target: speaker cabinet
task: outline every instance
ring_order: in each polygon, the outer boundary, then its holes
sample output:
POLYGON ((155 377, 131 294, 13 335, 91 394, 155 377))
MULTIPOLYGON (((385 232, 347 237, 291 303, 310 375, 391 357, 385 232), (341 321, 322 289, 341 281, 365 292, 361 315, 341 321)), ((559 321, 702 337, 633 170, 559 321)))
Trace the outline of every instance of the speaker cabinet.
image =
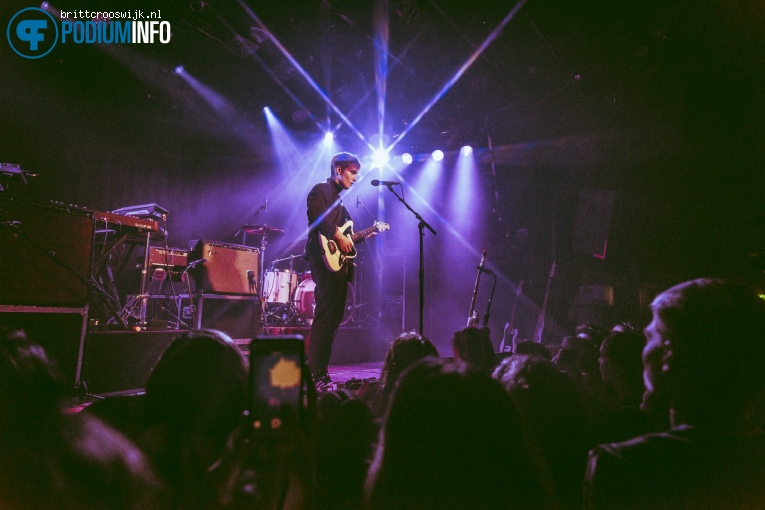
POLYGON ((577 215, 575 220, 573 246, 574 251, 591 255, 602 259, 606 257, 607 244, 611 225, 612 213, 616 198, 616 192, 612 190, 600 190, 590 189, 580 191, 577 215))
POLYGON ((91 274, 91 260, 94 232, 94 219, 87 212, 50 203, 35 203, 0 197, 0 259, 0 305, 51 307, 83 307, 88 303, 89 291, 87 281, 91 274))
POLYGON ((65 377, 67 385, 73 388, 79 384, 81 376, 83 345, 87 325, 88 307, 76 308, 16 306, 6 306, 0 305, 0 331, 24 330, 29 339, 43 347, 48 358, 56 364, 65 377))
POLYGON ((197 328, 207 328, 221 330, 234 339, 253 338, 260 333, 261 325, 261 302, 259 296, 213 295, 200 294, 196 296, 197 312, 197 328))
POLYGON ((197 292, 206 293, 250 295, 258 294, 259 269, 259 251, 255 248, 203 240, 196 243, 189 256, 190 262, 205 258, 205 263, 200 263, 190 271, 195 280, 197 292))
POLYGON ((86 338, 85 345, 82 378, 87 384, 88 392, 99 395, 144 389, 151 373, 165 350, 174 340, 184 332, 180 330, 168 330, 164 331, 129 331, 89 332, 86 338))

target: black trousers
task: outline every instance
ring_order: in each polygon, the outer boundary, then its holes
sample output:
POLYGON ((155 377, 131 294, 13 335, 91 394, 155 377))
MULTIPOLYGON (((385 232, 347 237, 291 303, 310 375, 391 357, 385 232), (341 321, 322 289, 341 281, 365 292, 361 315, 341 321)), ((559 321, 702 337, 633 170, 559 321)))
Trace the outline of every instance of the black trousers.
POLYGON ((343 318, 347 291, 349 264, 345 264, 338 272, 329 271, 321 258, 309 257, 309 263, 313 280, 315 284, 314 294, 315 304, 314 319, 312 324, 308 349, 308 364, 313 375, 318 378, 326 375, 332 351, 332 345, 339 326, 343 318))

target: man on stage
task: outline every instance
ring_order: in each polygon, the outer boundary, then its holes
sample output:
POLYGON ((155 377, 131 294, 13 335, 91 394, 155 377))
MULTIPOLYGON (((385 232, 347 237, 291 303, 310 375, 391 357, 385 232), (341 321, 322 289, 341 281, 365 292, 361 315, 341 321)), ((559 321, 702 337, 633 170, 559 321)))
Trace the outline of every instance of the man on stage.
POLYGON ((342 253, 347 254, 353 250, 353 243, 349 236, 344 235, 338 228, 350 220, 350 215, 343 205, 339 195, 342 191, 350 188, 355 182, 361 167, 358 157, 345 151, 334 156, 331 162, 331 177, 324 182, 315 185, 309 193, 307 199, 307 211, 309 230, 305 253, 310 265, 312 277, 315 284, 314 296, 316 306, 308 346, 308 362, 316 384, 319 389, 327 386, 331 381, 327 371, 335 335, 343 317, 348 284, 353 278, 353 264, 347 260, 338 271, 334 272, 328 269, 323 259, 323 252, 317 233, 321 233, 329 240, 333 240, 342 253))

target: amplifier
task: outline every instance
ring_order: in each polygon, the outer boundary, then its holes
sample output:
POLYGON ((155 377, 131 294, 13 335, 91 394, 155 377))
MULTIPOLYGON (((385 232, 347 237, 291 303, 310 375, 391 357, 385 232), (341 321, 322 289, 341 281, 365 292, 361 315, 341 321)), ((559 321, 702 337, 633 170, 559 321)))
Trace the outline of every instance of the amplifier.
POLYGON ((5 197, 0 193, 0 272, 0 305, 55 307, 84 307, 89 301, 88 281, 91 275, 91 260, 95 225, 92 213, 70 206, 53 203, 37 203, 5 197))
POLYGON ((168 249, 157 247, 151 247, 150 250, 149 261, 151 266, 157 266, 186 267, 188 260, 188 250, 184 250, 173 248, 168 249))
POLYGON ((258 294, 259 268, 259 252, 257 248, 203 240, 199 240, 189 254, 192 261, 204 259, 204 263, 199 264, 189 271, 196 283, 196 291, 205 293, 218 294, 230 294, 251 295, 258 294))

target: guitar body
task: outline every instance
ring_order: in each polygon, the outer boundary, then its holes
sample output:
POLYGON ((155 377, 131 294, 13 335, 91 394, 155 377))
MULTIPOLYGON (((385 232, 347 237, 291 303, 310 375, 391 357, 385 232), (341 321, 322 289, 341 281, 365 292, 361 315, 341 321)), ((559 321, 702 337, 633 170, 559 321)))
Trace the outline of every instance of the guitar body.
MULTIPOLYGON (((320 232, 318 232, 318 240, 322 250, 322 257, 327 268, 331 272, 335 272, 339 271, 347 260, 355 258, 357 254, 355 247, 347 254, 343 254, 339 247, 334 239, 329 239, 320 232)), ((382 232, 391 228, 387 223, 377 222, 371 227, 362 231, 357 233, 353 233, 353 221, 349 220, 339 228, 342 233, 351 239, 354 243, 364 239, 373 233, 382 232)))
MULTIPOLYGON (((347 259, 355 258, 357 253, 354 246, 352 251, 347 254, 343 254, 334 239, 329 239, 319 232, 318 235, 320 245, 322 249, 322 256, 326 266, 329 271, 336 272, 340 270, 347 259)), ((341 232, 347 236, 352 235, 353 222, 350 220, 340 227, 341 232)))

